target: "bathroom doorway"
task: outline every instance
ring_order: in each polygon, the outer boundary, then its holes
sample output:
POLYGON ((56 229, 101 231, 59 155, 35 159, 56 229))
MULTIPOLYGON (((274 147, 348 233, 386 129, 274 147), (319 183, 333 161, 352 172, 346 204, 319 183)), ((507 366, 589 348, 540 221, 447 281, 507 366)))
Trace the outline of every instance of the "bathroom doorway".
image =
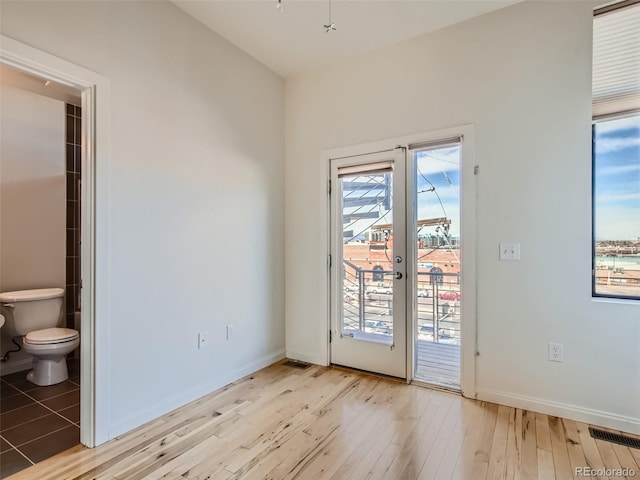
MULTIPOLYGON (((0 252, 0 291, 5 292, 43 288, 64 288, 61 316, 58 326, 76 330, 80 329, 80 231, 80 190, 82 130, 81 113, 81 92, 77 89, 35 76, 7 65, 0 65, 1 124, 0 199, 0 222, 2 233, 0 252)), ((69 373, 68 379, 48 386, 39 386, 27 380, 26 375, 32 368, 32 358, 23 351, 22 339, 7 336, 5 331, 2 336, 2 401, 0 405, 1 479, 80 443, 80 352, 79 347, 65 358, 69 373)))
MULTIPOLYGON (((87 447, 93 447, 108 440, 108 371, 106 367, 107 339, 105 334, 97 335, 98 325, 104 325, 108 316, 108 303, 96 301, 98 289, 102 293, 101 298, 108 297, 105 290, 108 283, 108 251, 104 248, 110 223, 108 218, 102 218, 98 224, 96 217, 98 198, 98 191, 107 192, 110 136, 110 84, 109 79, 83 67, 22 43, 4 35, 0 35, 0 64, 13 67, 21 72, 28 73, 42 80, 70 87, 81 93, 81 185, 79 193, 81 224, 81 287, 80 292, 82 311, 80 338, 80 442, 87 447), (102 392, 102 402, 96 403, 97 391, 102 392)), ((103 196, 100 202, 107 202, 103 196)))

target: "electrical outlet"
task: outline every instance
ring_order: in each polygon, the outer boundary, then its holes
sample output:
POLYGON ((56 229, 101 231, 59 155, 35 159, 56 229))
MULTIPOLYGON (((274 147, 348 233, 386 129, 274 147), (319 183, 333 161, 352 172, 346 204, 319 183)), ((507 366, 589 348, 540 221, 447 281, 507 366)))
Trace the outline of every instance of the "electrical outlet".
POLYGON ((227 340, 232 340, 233 338, 234 330, 234 326, 232 325, 227 325, 226 330, 226 334, 227 340))
POLYGON ((207 347, 208 341, 208 332, 199 332, 198 335, 198 349, 202 349, 207 347))
POLYGON ((548 357, 549 361, 562 362, 564 361, 563 352, 563 345, 558 343, 549 342, 548 347, 548 357))

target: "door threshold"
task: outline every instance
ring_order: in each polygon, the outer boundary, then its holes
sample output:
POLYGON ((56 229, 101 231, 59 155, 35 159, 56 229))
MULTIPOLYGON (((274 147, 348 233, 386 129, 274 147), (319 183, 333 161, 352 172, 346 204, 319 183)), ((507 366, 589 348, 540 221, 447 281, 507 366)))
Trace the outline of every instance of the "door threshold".
POLYGON ((462 391, 461 388, 434 383, 427 382, 413 379, 410 383, 411 385, 415 385, 420 387, 432 389, 454 394, 458 395, 462 395, 462 391))
POLYGON ((344 366, 332 363, 329 367, 334 369, 341 370, 349 372, 353 372, 381 378, 405 384, 407 383, 405 378, 397 377, 379 373, 360 369, 351 367, 344 366))

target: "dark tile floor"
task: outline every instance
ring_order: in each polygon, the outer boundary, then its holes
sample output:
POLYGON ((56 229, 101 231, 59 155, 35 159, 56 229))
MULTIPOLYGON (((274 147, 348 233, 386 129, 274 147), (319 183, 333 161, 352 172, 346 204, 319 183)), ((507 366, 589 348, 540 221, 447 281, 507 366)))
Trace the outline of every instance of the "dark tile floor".
POLYGON ((46 387, 38 387, 25 379, 28 370, 0 377, 0 479, 5 478, 25 468, 79 444, 80 400, 80 379, 79 362, 74 359, 68 359, 69 378, 66 382, 46 387))

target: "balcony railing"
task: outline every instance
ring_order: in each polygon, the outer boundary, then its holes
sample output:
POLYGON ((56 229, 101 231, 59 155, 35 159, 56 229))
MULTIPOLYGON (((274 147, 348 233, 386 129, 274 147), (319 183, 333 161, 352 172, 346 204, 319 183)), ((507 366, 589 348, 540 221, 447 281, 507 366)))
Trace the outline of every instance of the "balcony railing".
MULTIPOLYGON (((392 338, 393 334, 392 316, 393 312, 393 272, 379 268, 369 269, 362 269, 348 261, 344 261, 343 290, 343 334, 364 334, 392 338)), ((417 272, 416 308, 417 314, 417 339, 455 345, 460 345, 460 274, 440 272, 417 272)))

